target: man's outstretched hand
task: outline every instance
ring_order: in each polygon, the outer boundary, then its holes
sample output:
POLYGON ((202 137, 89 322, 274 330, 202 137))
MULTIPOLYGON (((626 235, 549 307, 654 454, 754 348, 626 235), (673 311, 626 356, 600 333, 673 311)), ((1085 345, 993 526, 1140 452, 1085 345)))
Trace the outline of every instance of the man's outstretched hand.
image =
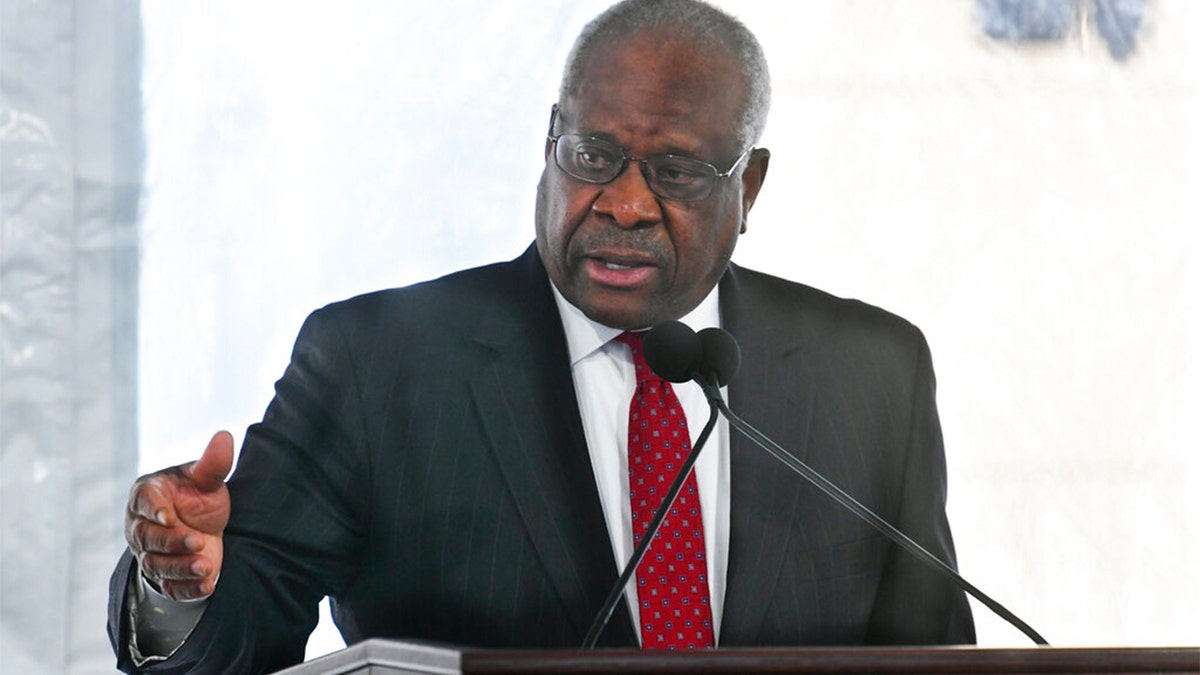
POLYGON ((232 468, 234 451, 232 435, 222 430, 214 436, 198 461, 173 467, 140 477, 131 488, 125 519, 126 540, 146 579, 157 585, 165 596, 178 600, 202 598, 213 593, 223 560, 222 534, 230 516, 230 498, 224 480, 232 468))

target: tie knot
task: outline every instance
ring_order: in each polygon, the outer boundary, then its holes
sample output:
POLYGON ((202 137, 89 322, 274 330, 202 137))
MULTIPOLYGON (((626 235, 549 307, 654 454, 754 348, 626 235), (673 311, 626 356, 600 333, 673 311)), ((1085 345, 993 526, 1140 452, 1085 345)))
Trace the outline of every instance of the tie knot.
POLYGON ((645 360, 643 353, 643 341, 646 331, 635 332, 625 331, 615 338, 615 339, 629 346, 634 362, 637 382, 640 384, 647 381, 661 379, 650 369, 645 360))

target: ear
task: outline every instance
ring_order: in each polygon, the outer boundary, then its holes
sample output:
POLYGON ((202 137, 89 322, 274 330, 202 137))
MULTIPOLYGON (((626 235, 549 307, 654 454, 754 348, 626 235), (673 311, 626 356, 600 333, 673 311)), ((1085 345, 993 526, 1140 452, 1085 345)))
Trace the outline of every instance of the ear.
POLYGON ((743 210, 741 232, 743 235, 747 231, 746 222, 750 211, 765 180, 770 160, 770 151, 765 148, 757 148, 752 151, 747 161, 747 167, 743 172, 742 177, 743 189, 742 206, 743 210))

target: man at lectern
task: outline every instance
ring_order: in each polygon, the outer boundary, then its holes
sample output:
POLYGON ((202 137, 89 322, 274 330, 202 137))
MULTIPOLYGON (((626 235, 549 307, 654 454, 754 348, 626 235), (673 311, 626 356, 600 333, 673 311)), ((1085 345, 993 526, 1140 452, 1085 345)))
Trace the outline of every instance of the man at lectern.
MULTIPOLYGON (((929 350, 918 328, 883 310, 739 267, 729 261, 767 174, 770 152, 758 146, 771 100, 767 66, 755 37, 734 18, 696 0, 628 0, 608 10, 585 27, 569 56, 544 140, 545 168, 537 188, 535 242, 517 259, 328 305, 307 318, 263 421, 248 428, 237 469, 225 484, 233 457, 232 436, 218 432, 197 462, 142 477, 131 492, 126 529, 130 547, 113 575, 109 628, 121 669, 154 672, 261 672, 300 662, 323 597, 332 596, 336 622, 349 644, 370 637, 414 638, 485 647, 577 647, 709 414, 698 385, 666 383, 645 365, 642 332, 667 320, 727 330, 741 345, 743 366, 727 389, 731 408, 950 565, 955 554, 944 510, 946 477, 929 350)), ((721 422, 600 639, 600 645, 654 648, 970 643, 975 633, 965 596, 721 422)))

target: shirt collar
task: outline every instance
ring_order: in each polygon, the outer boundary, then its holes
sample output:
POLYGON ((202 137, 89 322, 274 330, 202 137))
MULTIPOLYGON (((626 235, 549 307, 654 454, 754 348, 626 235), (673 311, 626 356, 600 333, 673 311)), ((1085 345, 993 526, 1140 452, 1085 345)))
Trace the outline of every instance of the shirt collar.
MULTIPOLYGON (((590 319, 579 309, 566 300, 551 281, 551 286, 565 332, 572 367, 608 343, 624 331, 603 325, 590 319)), ((704 298, 698 306, 679 320, 694 330, 720 326, 719 295, 719 284, 704 298)))

